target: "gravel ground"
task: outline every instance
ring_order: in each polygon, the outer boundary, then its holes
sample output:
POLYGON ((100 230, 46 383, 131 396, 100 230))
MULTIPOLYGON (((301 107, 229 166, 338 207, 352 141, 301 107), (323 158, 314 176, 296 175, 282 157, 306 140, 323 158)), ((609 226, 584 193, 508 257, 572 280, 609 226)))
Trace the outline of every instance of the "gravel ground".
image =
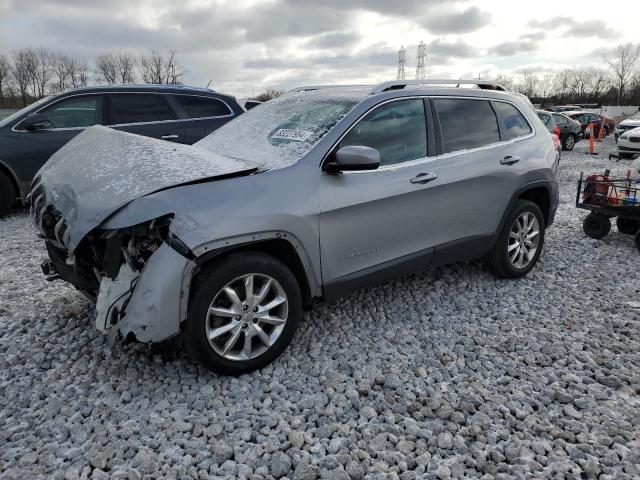
MULTIPOLYGON (((631 302, 640 300, 640 271, 632 239, 614 231, 601 242, 585 238, 580 227, 584 213, 573 207, 575 182, 579 171, 601 171, 610 164, 603 153, 596 158, 585 155, 585 141, 560 162, 561 204, 553 228, 549 230, 543 259, 527 278, 516 282, 496 279, 475 262, 440 268, 364 290, 307 314, 290 349, 273 366, 239 378, 221 378, 204 371, 184 357, 166 364, 143 345, 117 345, 112 351, 93 325, 94 311, 84 298, 61 282, 46 283, 38 268, 45 251, 23 210, 0 221, 0 478, 286 478, 292 479, 537 478, 631 479, 640 477, 640 313, 631 302)), ((608 138, 602 153, 613 146, 608 138)))

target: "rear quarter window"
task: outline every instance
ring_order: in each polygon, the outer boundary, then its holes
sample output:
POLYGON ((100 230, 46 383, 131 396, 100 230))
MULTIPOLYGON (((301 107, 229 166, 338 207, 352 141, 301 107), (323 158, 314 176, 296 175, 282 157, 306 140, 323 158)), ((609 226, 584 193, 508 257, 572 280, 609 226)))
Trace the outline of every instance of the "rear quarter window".
POLYGON ((529 134, 532 130, 529 124, 520 111, 512 105, 508 103, 496 101, 493 104, 499 119, 501 126, 503 140, 509 140, 529 134))
POLYGON ((174 97, 178 104, 182 107, 189 118, 197 118, 218 117, 230 115, 233 113, 225 103, 218 99, 209 97, 185 95, 175 95, 174 97))

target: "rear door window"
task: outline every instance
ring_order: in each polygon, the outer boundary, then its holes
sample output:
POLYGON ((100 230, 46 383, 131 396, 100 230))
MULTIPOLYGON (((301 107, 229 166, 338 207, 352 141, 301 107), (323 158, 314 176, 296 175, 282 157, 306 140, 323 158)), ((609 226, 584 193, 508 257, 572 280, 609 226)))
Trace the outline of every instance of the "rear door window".
POLYGON ((113 122, 115 124, 145 123, 176 119, 176 114, 163 96, 154 94, 134 93, 120 93, 111 95, 111 99, 113 122))
POLYGON ((340 143, 340 147, 356 145, 374 148, 380 153, 380 166, 397 164, 426 157, 427 153, 427 134, 424 103, 422 99, 412 99, 391 102, 380 106, 363 117, 347 134, 340 143))
POLYGON ((218 99, 209 97, 185 95, 174 95, 175 99, 184 110, 188 116, 188 117, 193 119, 198 118, 218 117, 230 115, 233 113, 225 103, 218 99))
POLYGON ((468 99, 435 99, 434 102, 439 120, 443 144, 444 153, 476 148, 495 143, 500 141, 500 135, 496 116, 489 101, 468 99))
POLYGON ((557 125, 563 125, 567 123, 567 119, 564 116, 560 115, 555 115, 554 113, 553 117, 557 125))
POLYGON ((42 112, 49 118, 49 124, 48 128, 81 128, 102 123, 102 112, 103 98, 100 94, 99 95, 83 96, 73 97, 56 103, 42 112))
POLYGON ((523 136, 528 134, 532 131, 530 126, 520 111, 511 104, 503 102, 494 102, 493 104, 501 124, 502 134, 503 140, 509 140, 523 136))

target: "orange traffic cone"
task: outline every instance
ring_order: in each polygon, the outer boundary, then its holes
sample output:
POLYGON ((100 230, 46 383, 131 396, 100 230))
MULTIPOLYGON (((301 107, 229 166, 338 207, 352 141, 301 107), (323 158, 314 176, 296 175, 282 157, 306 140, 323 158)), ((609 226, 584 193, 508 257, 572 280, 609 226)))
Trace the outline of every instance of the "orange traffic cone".
POLYGON ((599 154, 595 152, 595 147, 594 140, 595 142, 594 135, 594 131, 593 124, 591 123, 588 128, 589 128, 589 154, 593 155, 597 155, 599 154))
POLYGON ((603 137, 604 125, 604 118, 601 119, 601 124, 599 129, 597 141, 600 142, 602 142, 603 137))

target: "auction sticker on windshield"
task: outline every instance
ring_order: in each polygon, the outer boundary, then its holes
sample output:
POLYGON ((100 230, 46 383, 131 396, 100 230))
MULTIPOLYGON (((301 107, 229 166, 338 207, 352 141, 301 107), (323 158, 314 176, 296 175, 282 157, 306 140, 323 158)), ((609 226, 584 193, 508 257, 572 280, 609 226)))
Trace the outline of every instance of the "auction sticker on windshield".
POLYGON ((298 129, 291 129, 281 128, 274 133, 270 138, 279 139, 303 142, 310 138, 314 133, 309 131, 298 129))

